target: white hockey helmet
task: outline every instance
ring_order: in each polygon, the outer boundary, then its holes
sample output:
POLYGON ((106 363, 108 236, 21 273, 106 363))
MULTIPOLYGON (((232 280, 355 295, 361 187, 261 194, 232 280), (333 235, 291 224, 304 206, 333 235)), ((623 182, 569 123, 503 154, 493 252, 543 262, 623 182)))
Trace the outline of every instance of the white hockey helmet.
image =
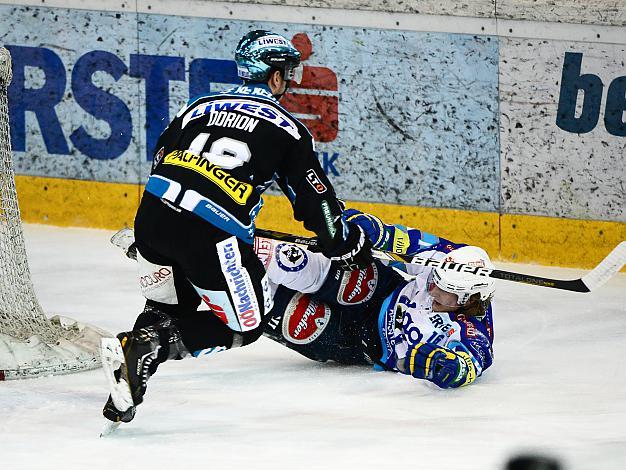
MULTIPOLYGON (((493 278, 480 276, 464 272, 459 272, 438 268, 434 268, 432 275, 432 280, 436 286, 445 291, 457 295, 459 305, 465 305, 474 294, 480 294, 480 300, 484 302, 490 299, 495 290, 495 281, 493 278)), ((495 269, 487 253, 482 248, 474 246, 465 246, 452 251, 446 256, 444 260, 467 265, 495 269)))

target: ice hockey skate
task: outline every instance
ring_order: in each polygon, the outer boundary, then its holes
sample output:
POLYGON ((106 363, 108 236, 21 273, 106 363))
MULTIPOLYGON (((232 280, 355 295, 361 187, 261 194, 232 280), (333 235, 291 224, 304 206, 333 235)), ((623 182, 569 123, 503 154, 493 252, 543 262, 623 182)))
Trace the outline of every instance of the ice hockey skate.
POLYGON ((102 340, 101 347, 103 369, 109 386, 110 396, 103 409, 103 416, 114 423, 128 422, 133 419, 135 412, 135 407, 143 401, 143 397, 150 374, 150 366, 157 356, 159 345, 158 333, 154 329, 146 328, 137 331, 120 333, 116 338, 107 338, 102 340))

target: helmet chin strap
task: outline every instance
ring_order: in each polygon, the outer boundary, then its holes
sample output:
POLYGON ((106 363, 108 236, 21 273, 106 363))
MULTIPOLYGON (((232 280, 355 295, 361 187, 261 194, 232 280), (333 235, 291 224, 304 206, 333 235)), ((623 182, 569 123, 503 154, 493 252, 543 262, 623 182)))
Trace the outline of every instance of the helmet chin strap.
POLYGON ((287 91, 289 88, 291 80, 286 80, 285 83, 285 88, 283 92, 279 94, 275 94, 271 95, 273 96, 278 100, 280 100, 287 91))

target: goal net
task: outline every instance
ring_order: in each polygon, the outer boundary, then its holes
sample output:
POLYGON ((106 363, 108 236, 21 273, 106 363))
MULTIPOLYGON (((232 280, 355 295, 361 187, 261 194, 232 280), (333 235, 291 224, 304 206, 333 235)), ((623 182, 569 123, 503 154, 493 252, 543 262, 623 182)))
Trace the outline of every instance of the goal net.
POLYGON ((7 90, 12 75, 10 56, 8 50, 0 46, 0 380, 67 373, 100 367, 98 348, 101 337, 111 335, 95 327, 83 324, 67 318, 57 316, 47 319, 35 295, 28 265, 15 185, 10 141, 7 90))

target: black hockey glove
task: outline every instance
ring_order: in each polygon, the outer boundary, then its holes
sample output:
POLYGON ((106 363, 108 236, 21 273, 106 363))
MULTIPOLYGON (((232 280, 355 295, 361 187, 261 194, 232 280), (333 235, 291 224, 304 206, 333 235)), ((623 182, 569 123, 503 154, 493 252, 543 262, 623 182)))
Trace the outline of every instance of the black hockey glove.
POLYGON ((325 253, 331 260, 337 262, 340 268, 348 271, 365 268, 374 261, 371 252, 371 243, 360 226, 348 224, 349 231, 347 239, 341 242, 332 250, 325 253))

